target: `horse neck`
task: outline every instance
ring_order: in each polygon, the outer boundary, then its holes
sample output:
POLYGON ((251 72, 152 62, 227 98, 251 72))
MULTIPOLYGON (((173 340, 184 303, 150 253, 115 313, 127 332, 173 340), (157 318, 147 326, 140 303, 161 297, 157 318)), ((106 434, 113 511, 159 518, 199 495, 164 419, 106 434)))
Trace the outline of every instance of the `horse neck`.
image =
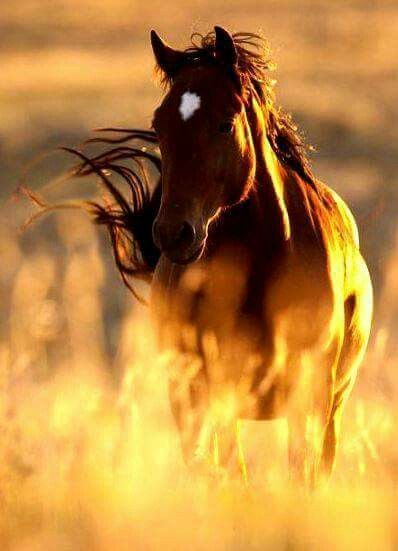
POLYGON ((291 231, 289 216, 285 200, 285 186, 288 175, 286 170, 282 166, 271 146, 267 136, 266 124, 267 124, 265 111, 257 98, 253 96, 251 108, 247 113, 255 152, 256 164, 255 182, 252 189, 251 200, 257 204, 259 216, 267 226, 267 232, 282 245, 290 241, 291 231))

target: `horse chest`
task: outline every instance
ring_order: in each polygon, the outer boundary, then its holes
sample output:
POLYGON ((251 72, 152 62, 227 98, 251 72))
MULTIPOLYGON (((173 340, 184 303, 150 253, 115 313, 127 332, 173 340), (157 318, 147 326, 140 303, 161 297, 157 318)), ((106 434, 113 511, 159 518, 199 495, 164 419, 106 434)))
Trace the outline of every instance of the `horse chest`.
POLYGON ((153 300, 157 325, 163 334, 168 333, 168 337, 175 343, 176 339, 175 333, 179 334, 187 328, 193 329, 202 345, 212 339, 217 343, 218 353, 231 361, 236 357, 241 362, 243 357, 257 355, 264 350, 267 339, 267 323, 264 319, 264 295, 266 284, 263 273, 254 275, 251 264, 245 261, 244 255, 240 255, 238 263, 232 255, 225 255, 209 262, 196 264, 186 268, 165 262, 160 263, 153 290, 153 300))

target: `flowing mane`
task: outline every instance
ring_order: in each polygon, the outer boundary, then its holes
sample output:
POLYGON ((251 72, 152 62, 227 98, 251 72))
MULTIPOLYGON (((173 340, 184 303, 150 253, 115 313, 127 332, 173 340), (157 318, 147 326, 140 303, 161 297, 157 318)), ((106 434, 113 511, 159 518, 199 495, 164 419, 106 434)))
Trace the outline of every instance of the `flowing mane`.
MULTIPOLYGON (((244 88, 254 90, 267 113, 267 134, 270 144, 278 158, 282 163, 296 172, 304 180, 315 187, 316 183, 308 158, 308 152, 312 148, 306 144, 303 136, 289 114, 275 105, 274 80, 270 78, 269 74, 274 68, 274 64, 270 57, 270 48, 265 38, 258 34, 245 32, 236 32, 232 36, 238 56, 237 69, 239 76, 244 88)), ((194 32, 191 36, 192 46, 185 49, 181 58, 181 67, 193 65, 217 64, 215 44, 215 32, 210 32, 204 36, 194 32)), ((158 69, 164 88, 169 88, 174 78, 158 69)))
POLYGON ((152 239, 152 226, 160 205, 161 195, 161 160, 158 154, 156 133, 151 130, 106 128, 99 131, 103 133, 111 133, 117 137, 97 137, 87 140, 87 144, 95 144, 112 145, 102 153, 91 158, 77 149, 63 148, 76 156, 82 161, 72 170, 73 177, 84 177, 94 174, 98 176, 100 182, 107 193, 102 202, 91 201, 86 204, 96 223, 107 227, 115 262, 124 283, 127 287, 140 302, 145 302, 136 292, 130 279, 141 279, 149 282, 158 261, 160 254, 152 239), (127 194, 122 192, 117 184, 112 181, 112 176, 116 176, 127 188, 127 194))
POLYGON ((79 162, 67 172, 66 179, 79 178, 85 179, 91 175, 95 175, 104 191, 101 200, 54 204, 46 202, 43 198, 22 184, 18 188, 17 192, 26 195, 35 206, 39 208, 25 223, 24 228, 46 213, 65 208, 79 208, 89 212, 95 223, 106 227, 109 235, 115 263, 124 284, 140 302, 145 302, 135 289, 132 280, 139 279, 150 282, 160 254, 152 239, 152 225, 160 206, 161 190, 160 182, 161 176, 161 161, 157 148, 158 143, 155 132, 151 130, 114 128, 104 128, 97 130, 101 137, 94 137, 87 140, 84 145, 96 144, 106 146, 103 152, 93 156, 86 151, 67 147, 59 148, 79 158, 79 162))

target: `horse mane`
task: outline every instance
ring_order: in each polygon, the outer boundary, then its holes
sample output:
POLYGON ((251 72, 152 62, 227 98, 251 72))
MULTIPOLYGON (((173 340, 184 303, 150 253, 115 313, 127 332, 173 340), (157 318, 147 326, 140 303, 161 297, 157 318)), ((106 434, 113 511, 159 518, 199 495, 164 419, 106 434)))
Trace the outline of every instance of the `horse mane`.
POLYGON ((74 168, 74 176, 81 177, 96 174, 108 194, 102 203, 95 201, 88 202, 95 223, 106 226, 111 242, 115 262, 124 283, 139 301, 145 302, 136 292, 130 281, 132 278, 150 281, 160 256, 160 252, 154 244, 152 236, 152 226, 159 210, 161 197, 161 159, 156 150, 158 142, 155 132, 151 130, 110 128, 104 128, 100 132, 116 134, 116 137, 98 137, 89 139, 86 143, 93 144, 112 145, 103 152, 91 158, 74 149, 66 149, 81 159, 81 163, 74 168), (118 177, 127 188, 126 196, 111 179, 112 175, 118 177))
MULTIPOLYGON (((290 115, 281 108, 275 105, 275 95, 274 90, 275 80, 270 78, 269 73, 275 66, 270 57, 270 49, 267 41, 262 35, 246 32, 236 32, 232 36, 238 57, 236 70, 244 88, 254 90, 264 108, 267 119, 267 136, 271 146, 281 163, 294 171, 316 190, 316 179, 312 171, 308 156, 308 152, 313 149, 305 143, 305 139, 290 115)), ((205 35, 194 33, 190 36, 192 45, 183 51, 182 66, 213 64, 217 64, 215 40, 215 33, 212 31, 205 35)), ((172 85, 173 77, 165 73, 158 67, 163 85, 168 88, 172 85)))
POLYGON ((110 239, 115 263, 125 285, 140 302, 145 302, 130 283, 132 279, 150 280, 160 256, 160 252, 155 245, 152 238, 152 225, 160 207, 161 193, 161 160, 157 151, 157 139, 155 133, 151 130, 112 128, 99 129, 103 136, 88 139, 85 144, 97 144, 106 146, 105 151, 93 156, 78 149, 63 147, 59 149, 75 155, 80 161, 67 173, 67 178, 84 178, 90 175, 96 175, 105 192, 101 201, 86 201, 57 204, 50 204, 22 184, 18 191, 25 194, 40 209, 28 219, 25 226, 44 214, 55 210, 67 208, 77 208, 86 210, 93 217, 94 223, 106 226, 110 239))

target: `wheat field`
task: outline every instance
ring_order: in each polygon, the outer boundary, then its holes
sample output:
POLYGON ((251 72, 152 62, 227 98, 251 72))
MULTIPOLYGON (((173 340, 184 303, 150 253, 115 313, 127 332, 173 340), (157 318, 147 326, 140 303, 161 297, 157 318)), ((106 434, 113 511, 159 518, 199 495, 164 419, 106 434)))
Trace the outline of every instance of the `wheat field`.
POLYGON ((0 98, 0 298, 0 547, 6 551, 105 550, 339 550, 392 550, 398 548, 398 343, 398 254, 397 199, 398 107, 396 89, 398 30, 398 5, 393 1, 340 0, 218 1, 198 0, 165 2, 128 0, 21 0, 0 6, 1 63, 0 98), (218 479, 210 473, 194 475, 184 468, 167 400, 166 372, 170 357, 156 354, 147 308, 140 306, 120 283, 105 233, 95 228, 85 213, 71 210, 47 216, 21 232, 20 227, 35 208, 13 193, 21 181, 52 201, 97 197, 96 181, 61 183, 57 178, 72 161, 53 147, 80 144, 93 128, 104 126, 147 127, 162 92, 154 77, 148 34, 152 26, 175 46, 186 47, 191 31, 206 32, 216 23, 233 30, 262 31, 269 39, 277 65, 277 100, 292 113, 317 151, 312 157, 316 174, 346 198, 358 219, 362 245, 375 285, 375 318, 369 350, 346 414, 336 470, 329 485, 311 494, 287 484, 286 428, 283 422, 241 424, 249 476, 248 485, 235 478, 218 479))

